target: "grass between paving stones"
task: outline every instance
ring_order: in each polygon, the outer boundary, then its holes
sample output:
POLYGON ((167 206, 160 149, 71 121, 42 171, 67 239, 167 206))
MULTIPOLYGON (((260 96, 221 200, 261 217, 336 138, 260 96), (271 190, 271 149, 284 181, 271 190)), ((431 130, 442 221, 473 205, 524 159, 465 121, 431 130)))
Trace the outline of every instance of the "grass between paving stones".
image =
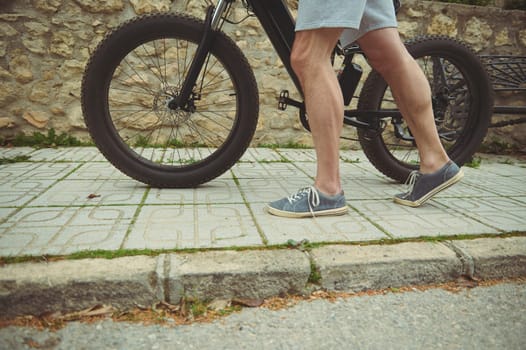
POLYGON ((0 157, 0 165, 16 163, 29 161, 31 157, 26 155, 17 155, 19 156, 9 157, 0 157))
MULTIPOLYGON (((317 242, 313 243, 306 240, 298 242, 291 240, 284 244, 274 245, 269 245, 262 247, 237 247, 203 248, 163 249, 162 250, 144 249, 95 250, 82 251, 66 255, 17 256, 15 257, 0 257, 0 266, 11 264, 30 262, 47 262, 63 260, 102 259, 114 259, 123 257, 138 256, 150 256, 154 257, 163 254, 193 254, 201 252, 214 251, 240 251, 281 250, 296 249, 307 252, 320 247, 335 245, 356 245, 361 246, 384 245, 392 245, 404 243, 427 242, 437 243, 447 241, 472 240, 482 238, 495 238, 526 237, 526 231, 516 231, 500 234, 483 234, 475 235, 467 234, 463 235, 441 236, 425 236, 410 238, 373 240, 365 242, 351 242, 347 241, 333 242, 317 242)), ((316 281, 316 272, 311 271, 313 280, 316 281)))
POLYGON ((307 145, 298 143, 292 141, 288 141, 290 142, 280 144, 278 143, 272 144, 268 144, 262 143, 257 145, 257 147, 263 148, 276 149, 280 148, 299 149, 312 149, 312 147, 307 145))
POLYGON ((476 169, 480 168, 481 162, 482 164, 482 159, 479 157, 473 157, 471 160, 471 161, 465 163, 464 166, 466 166, 472 168, 476 168, 476 169))

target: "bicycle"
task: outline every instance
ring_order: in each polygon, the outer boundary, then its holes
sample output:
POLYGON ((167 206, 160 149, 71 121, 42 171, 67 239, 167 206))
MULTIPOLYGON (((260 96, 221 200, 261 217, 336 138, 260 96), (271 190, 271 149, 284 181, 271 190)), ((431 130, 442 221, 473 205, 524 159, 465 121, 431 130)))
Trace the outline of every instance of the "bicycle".
MULTIPOLYGON (((227 171, 240 159, 252 140, 258 120, 258 89, 254 73, 242 51, 222 30, 235 0, 218 0, 216 6, 210 4, 204 20, 177 13, 159 13, 140 16, 123 23, 104 38, 90 57, 82 80, 82 107, 87 128, 97 147, 113 165, 132 178, 155 187, 194 187, 209 181, 227 171)), ((464 44, 454 39, 441 36, 425 36, 406 42, 408 50, 420 64, 429 80, 433 95, 433 108, 440 137, 451 159, 460 165, 471 159, 487 132, 493 105, 492 89, 487 75, 477 56, 464 44)), ((357 128, 360 145, 371 163, 383 174, 404 183, 411 171, 418 168, 418 158, 414 157, 416 146, 413 138, 394 102, 387 84, 377 72, 371 71, 364 83, 355 110, 349 107, 364 70, 352 58, 363 53, 357 45, 343 47, 339 44, 333 52, 343 63, 338 75, 346 107, 344 123, 357 128)), ((300 94, 301 87, 291 67, 289 58, 294 36, 294 21, 285 0, 243 0, 248 13, 257 17, 300 94)), ((289 106, 298 108, 302 124, 308 130, 308 121, 303 102, 291 98, 287 90, 280 94, 278 107, 283 110, 289 106)))

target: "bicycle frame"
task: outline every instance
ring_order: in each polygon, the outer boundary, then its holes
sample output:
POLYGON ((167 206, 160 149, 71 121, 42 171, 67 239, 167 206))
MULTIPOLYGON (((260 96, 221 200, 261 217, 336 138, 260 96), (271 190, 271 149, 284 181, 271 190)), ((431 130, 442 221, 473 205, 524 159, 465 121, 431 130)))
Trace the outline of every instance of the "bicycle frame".
MULTIPOLYGON (((295 22, 287 5, 285 0, 246 0, 261 24, 296 87, 298 92, 302 95, 302 89, 298 79, 292 68, 290 58, 294 39, 295 29, 295 22)), ((364 54, 358 46, 353 46, 345 51, 340 47, 334 48, 344 55, 343 68, 339 74, 338 78, 344 98, 344 105, 349 105, 360 80, 362 73, 361 67, 351 62, 355 54, 364 54)), ((390 117, 402 117, 399 111, 369 111, 345 110, 344 123, 350 125, 360 128, 378 130, 379 126, 379 119, 390 117)), ((291 105, 300 109, 300 118, 304 126, 309 129, 305 116, 304 103, 288 98, 288 92, 286 96, 280 96, 280 105, 291 105)))
MULTIPOLYGON (((245 0, 248 6, 258 19, 295 85, 298 92, 302 95, 302 89, 298 79, 292 68, 290 59, 295 33, 295 22, 285 1, 286 0, 245 0)), ((209 7, 205 21, 205 32, 185 80, 182 86, 180 94, 170 102, 170 108, 186 108, 198 75, 213 42, 214 32, 220 29, 221 19, 235 0, 218 0, 217 5, 209 7)), ((352 59, 355 54, 363 54, 359 47, 355 46, 345 51, 338 47, 334 49, 345 55, 343 68, 338 77, 344 97, 344 104, 348 106, 358 85, 362 73, 360 67, 352 63, 352 59)), ((378 130, 380 125, 380 118, 402 117, 398 110, 368 111, 345 110, 344 123, 360 128, 378 130)), ((305 128, 309 129, 303 102, 297 101, 288 97, 288 92, 280 96, 280 109, 284 109, 288 104, 300 109, 300 118, 305 128)))
MULTIPOLYGON (((294 21, 287 6, 283 0, 268 0, 264 1, 252 0, 247 0, 247 3, 261 23, 275 49, 299 91, 301 92, 301 87, 297 78, 290 64, 290 55, 294 38, 294 21)), ((169 104, 170 108, 186 108, 187 102, 190 97, 197 78, 212 44, 214 33, 220 29, 222 18, 230 6, 235 0, 219 0, 215 7, 209 6, 205 20, 204 35, 199 45, 185 80, 182 85, 180 94, 169 104)))
POLYGON ((292 68, 290 60, 290 56, 294 39, 295 29, 295 22, 291 14, 287 5, 284 0, 247 0, 247 2, 260 22, 268 37, 298 90, 301 94, 302 90, 299 81, 292 68))

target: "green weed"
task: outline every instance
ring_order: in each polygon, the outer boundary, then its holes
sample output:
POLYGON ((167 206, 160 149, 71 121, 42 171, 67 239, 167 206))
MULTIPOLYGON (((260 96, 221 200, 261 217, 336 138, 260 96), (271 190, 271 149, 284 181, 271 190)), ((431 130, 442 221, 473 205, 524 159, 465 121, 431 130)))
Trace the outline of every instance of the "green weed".
POLYGON ((266 144, 264 143, 256 145, 261 148, 278 149, 278 148, 293 149, 309 149, 313 148, 307 145, 298 143, 291 141, 289 141, 289 142, 281 144, 280 143, 272 144, 266 144))
POLYGON ((318 266, 311 260, 310 263, 310 269, 311 271, 308 280, 309 283, 315 284, 319 284, 322 278, 320 270, 318 266))
POLYGON ((22 162, 26 162, 30 160, 30 156, 24 155, 18 155, 20 156, 10 157, 0 157, 0 165, 7 164, 22 162))
POLYGON ((464 165, 471 168, 479 168, 481 164, 482 161, 481 158, 477 157, 473 157, 471 160, 471 161, 465 163, 464 165))
POLYGON ((29 135, 21 133, 15 136, 13 140, 4 139, 4 145, 9 144, 16 147, 24 147, 22 146, 39 148, 58 147, 86 146, 91 144, 83 142, 72 136, 65 133, 57 134, 54 129, 49 129, 46 135, 39 132, 35 132, 29 135))

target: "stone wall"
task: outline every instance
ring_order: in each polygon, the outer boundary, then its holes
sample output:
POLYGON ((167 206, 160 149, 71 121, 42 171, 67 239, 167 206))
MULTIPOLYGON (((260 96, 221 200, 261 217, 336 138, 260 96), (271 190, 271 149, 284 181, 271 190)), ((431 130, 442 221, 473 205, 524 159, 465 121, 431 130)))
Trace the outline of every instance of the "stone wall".
MULTIPOLYGON (((3 0, 0 5, 0 137, 9 138, 20 132, 28 134, 37 131, 45 133, 47 129, 53 128, 58 132, 65 132, 85 140, 89 139, 83 122, 80 104, 80 83, 84 67, 90 53, 108 30, 125 20, 137 15, 153 11, 184 11, 203 18, 206 1, 197 0, 3 0)), ((526 55, 526 13, 521 11, 506 11, 496 8, 485 8, 424 1, 406 0, 399 16, 400 33, 404 39, 421 34, 445 34, 464 39, 479 53, 526 55)), ((277 96, 282 89, 295 90, 279 59, 272 49, 256 19, 250 18, 238 26, 228 25, 224 28, 245 52, 253 67, 259 84, 261 105, 259 125, 253 145, 295 142, 310 145, 310 136, 304 132, 298 121, 296 109, 290 107, 285 113, 277 110, 277 96)), ((526 147, 526 124, 492 131, 488 139, 497 136, 521 147, 526 147)), ((238 4, 232 16, 238 20, 245 17, 246 11, 238 4)), ((512 103, 524 103, 524 96, 511 96, 512 103)))

